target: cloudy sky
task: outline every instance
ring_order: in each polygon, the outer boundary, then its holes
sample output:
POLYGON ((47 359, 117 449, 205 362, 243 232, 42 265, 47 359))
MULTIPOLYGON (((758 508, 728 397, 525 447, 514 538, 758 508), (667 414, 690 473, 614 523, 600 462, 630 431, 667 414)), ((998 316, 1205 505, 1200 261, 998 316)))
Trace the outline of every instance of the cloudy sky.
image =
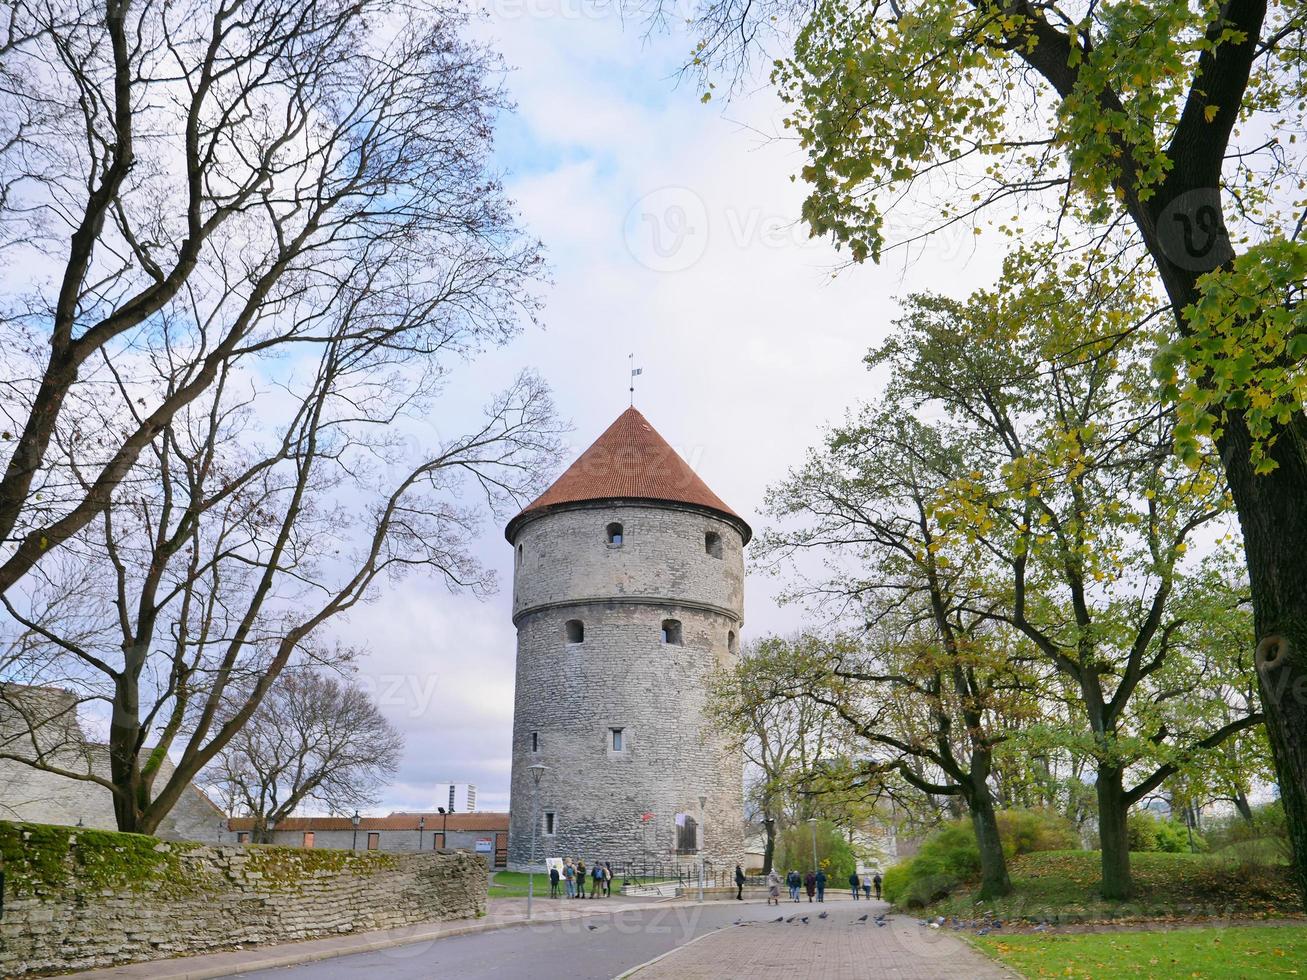
MULTIPOLYGON (((758 529, 764 492, 849 405, 876 392, 859 359, 896 316, 896 297, 925 288, 961 295, 992 277, 997 261, 970 232, 955 242, 940 240, 908 262, 901 256, 833 276, 840 257, 796 223, 803 188, 789 179, 802 164, 794 143, 779 140, 781 109, 763 81, 749 94, 703 105, 695 88, 674 77, 692 41, 683 32, 647 37, 640 26, 580 0, 498 0, 483 31, 513 68, 507 83, 519 110, 500 125, 499 161, 527 227, 547 245, 554 284, 548 291, 543 327, 480 359, 450 389, 449 405, 474 405, 523 367, 536 368, 552 386, 560 412, 572 422, 572 456, 584 449, 627 405, 628 354, 642 370, 635 403, 719 495, 758 529)), ((335 628, 341 638, 367 645, 363 679, 408 739, 404 767, 376 811, 435 806, 435 784, 450 780, 479 786, 479 809, 507 809, 515 634, 510 619, 511 554, 499 523, 486 526, 477 553, 499 572, 503 590, 486 600, 451 595, 429 579, 411 578, 335 628)), ((802 610, 776 606, 777 579, 755 573, 747 579, 745 636, 791 629, 802 621, 802 610)))

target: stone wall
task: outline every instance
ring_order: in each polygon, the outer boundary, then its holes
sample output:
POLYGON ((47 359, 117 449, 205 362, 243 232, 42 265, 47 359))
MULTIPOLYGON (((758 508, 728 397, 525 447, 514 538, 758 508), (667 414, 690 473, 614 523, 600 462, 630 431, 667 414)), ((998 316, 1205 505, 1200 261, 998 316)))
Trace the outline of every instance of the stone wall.
POLYGON ((196 953, 239 945, 272 943, 484 915, 487 889, 485 865, 471 855, 446 852, 396 854, 165 842, 151 837, 41 825, 0 822, 0 856, 4 863, 4 902, 0 922, 0 976, 57 972, 196 953))

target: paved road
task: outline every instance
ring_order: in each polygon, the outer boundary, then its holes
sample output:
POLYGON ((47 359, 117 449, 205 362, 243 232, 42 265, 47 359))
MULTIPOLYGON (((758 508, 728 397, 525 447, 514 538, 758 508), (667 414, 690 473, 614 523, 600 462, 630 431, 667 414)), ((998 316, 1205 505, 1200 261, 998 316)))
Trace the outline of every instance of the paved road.
POLYGON ((736 919, 766 919, 768 910, 763 904, 721 902, 699 906, 669 905, 653 909, 630 909, 609 915, 589 916, 456 937, 332 959, 281 969, 233 975, 271 980, 423 980, 435 976, 450 976, 465 980, 484 978, 498 980, 605 980, 671 950, 700 935, 733 924, 736 919))

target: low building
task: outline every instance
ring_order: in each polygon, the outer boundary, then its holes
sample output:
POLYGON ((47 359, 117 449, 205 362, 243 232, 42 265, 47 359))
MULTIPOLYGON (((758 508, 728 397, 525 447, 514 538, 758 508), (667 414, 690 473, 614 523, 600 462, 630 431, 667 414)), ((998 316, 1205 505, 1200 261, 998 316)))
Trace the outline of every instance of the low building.
MULTIPOLYGON (((441 814, 437 812, 398 812, 382 817, 361 816, 356 828, 351 817, 291 817, 275 823, 270 842, 280 846, 409 852, 434 849, 462 850, 482 855, 491 867, 505 867, 507 860, 509 814, 492 812, 441 814)), ((254 818, 242 817, 229 820, 229 830, 238 842, 250 842, 254 827, 254 818)))
MULTIPOLYGON (((0 752, 35 761, 55 769, 106 779, 110 776, 109 746, 86 739, 77 714, 78 699, 71 692, 55 687, 37 687, 8 683, 0 684, 0 752)), ((0 759, 0 819, 108 830, 117 830, 112 793, 106 786, 91 779, 75 778, 36 767, 18 759, 0 759)), ((227 816, 194 785, 188 785, 171 812, 165 816, 156 831, 158 838, 215 843, 222 839, 227 816)), ((172 764, 165 757, 155 784, 160 785, 173 775, 172 764)))

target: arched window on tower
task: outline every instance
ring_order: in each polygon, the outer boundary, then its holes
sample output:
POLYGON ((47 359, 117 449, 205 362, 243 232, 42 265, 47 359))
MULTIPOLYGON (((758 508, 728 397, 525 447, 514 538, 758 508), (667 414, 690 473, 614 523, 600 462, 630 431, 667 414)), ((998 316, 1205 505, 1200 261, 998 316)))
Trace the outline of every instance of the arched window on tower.
POLYGON ((610 547, 621 547, 624 539, 623 528, 623 524, 616 522, 607 524, 606 533, 607 542, 610 547))
POLYGON ((566 622, 565 627, 565 634, 567 643, 572 644, 580 644, 584 642, 584 626, 582 621, 573 619, 566 622))
POLYGON ((705 533, 705 552, 712 557, 719 559, 723 558, 721 536, 715 532, 709 531, 705 533))
POLYGON ((519 568, 522 565, 524 556, 524 547, 522 544, 518 544, 516 550, 516 561, 519 568))
POLYGON ((736 631, 732 630, 728 632, 728 652, 733 655, 738 654, 738 639, 736 631))
POLYGON ((662 638, 662 642, 666 644, 683 645, 682 632, 682 625, 679 620, 671 619, 667 619, 662 622, 661 632, 662 638))

